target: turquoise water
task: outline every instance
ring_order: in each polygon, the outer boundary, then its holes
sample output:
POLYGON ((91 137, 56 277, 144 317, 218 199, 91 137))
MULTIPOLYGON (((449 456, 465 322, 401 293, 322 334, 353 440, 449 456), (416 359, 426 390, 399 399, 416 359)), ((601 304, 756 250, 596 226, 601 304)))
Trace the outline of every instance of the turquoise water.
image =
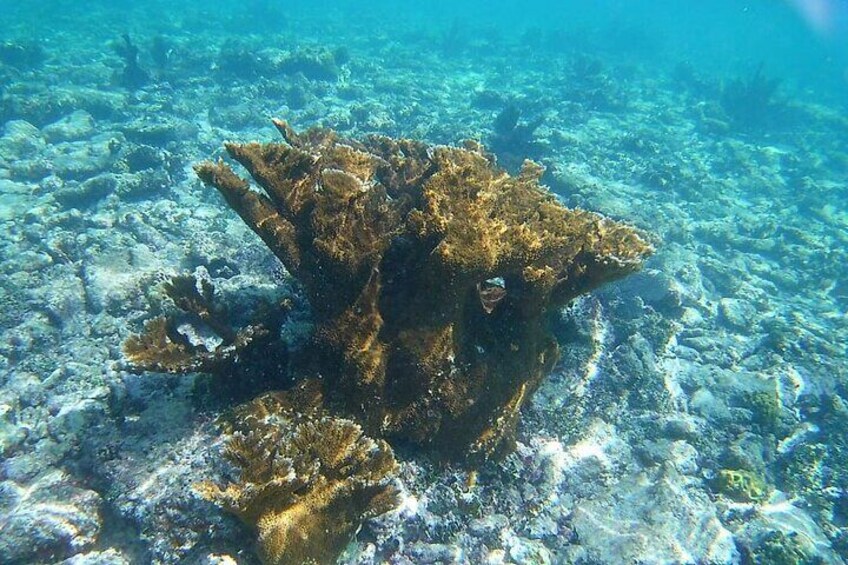
MULTIPOLYGON (((563 204, 597 212, 638 228, 656 249, 639 273, 597 290, 551 316, 562 359, 522 411, 514 453, 475 471, 438 463, 427 452, 397 443, 402 508, 363 523, 338 559, 345 563, 843 563, 848 557, 848 4, 840 0, 467 2, 398 3, 379 0, 310 2, 0 2, 0 563, 258 563, 252 529, 198 495, 197 483, 230 481, 239 474, 222 459, 222 432, 214 418, 256 393, 292 385, 275 373, 225 386, 203 374, 171 375, 133 370, 121 345, 150 319, 177 310, 161 283, 183 273, 214 283, 216 300, 236 324, 246 324, 257 304, 286 297, 292 310, 280 336, 292 358, 308 347, 313 319, 302 290, 216 192, 200 184, 191 166, 224 156, 224 141, 278 141, 271 117, 283 118, 299 131, 321 125, 353 140, 376 134, 451 145, 477 139, 513 174, 529 158, 546 167, 542 180, 563 204)), ((206 348, 217 344, 199 325, 183 319, 178 332, 206 348)))

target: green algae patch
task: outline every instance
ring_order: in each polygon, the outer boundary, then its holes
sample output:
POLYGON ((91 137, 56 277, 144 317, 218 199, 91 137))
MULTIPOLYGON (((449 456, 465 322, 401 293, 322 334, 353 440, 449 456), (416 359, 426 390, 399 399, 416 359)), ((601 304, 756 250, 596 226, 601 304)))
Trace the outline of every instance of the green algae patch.
POLYGON ((723 469, 719 471, 715 480, 715 490, 720 494, 738 502, 761 502, 767 499, 770 494, 772 489, 761 476, 750 471, 744 470, 737 470, 723 469))

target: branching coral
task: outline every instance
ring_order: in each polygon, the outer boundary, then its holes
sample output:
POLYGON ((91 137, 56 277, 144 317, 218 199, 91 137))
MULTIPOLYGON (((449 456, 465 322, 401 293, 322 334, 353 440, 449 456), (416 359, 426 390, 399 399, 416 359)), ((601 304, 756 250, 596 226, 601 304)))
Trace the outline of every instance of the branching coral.
POLYGON ((784 110, 783 103, 776 99, 776 94, 781 81, 765 76, 762 63, 752 75, 745 79, 737 79, 729 82, 722 90, 720 101, 722 107, 732 121, 741 127, 752 129, 765 127, 784 110))
POLYGON ((209 280, 192 276, 176 276, 164 285, 164 292, 188 317, 183 324, 178 316, 161 316, 148 321, 142 334, 131 336, 123 346, 131 369, 172 373, 203 372, 231 376, 235 373, 243 378, 245 370, 252 370, 259 359, 264 366, 276 366, 278 371, 285 370, 287 353, 285 346, 278 338, 279 328, 285 313, 286 305, 264 309, 250 325, 236 329, 228 325, 226 312, 214 302, 215 289, 209 280), (198 340, 198 329, 194 326, 202 326, 213 334, 213 340, 198 340))
POLYGON ((263 562, 271 564, 330 563, 351 539, 362 520, 385 512, 397 505, 397 491, 391 479, 397 466, 387 443, 364 436, 361 427, 349 420, 331 417, 320 407, 321 397, 314 381, 308 381, 292 391, 264 395, 236 410, 226 451, 227 458, 241 471, 240 480, 223 488, 212 483, 203 483, 197 487, 201 494, 232 512, 249 525, 257 529, 258 553, 263 562))
POLYGON ((518 123, 522 112, 517 106, 509 105, 498 114, 493 125, 494 130, 490 143, 490 148, 498 158, 499 164, 510 171, 517 170, 526 158, 538 159, 541 154, 541 144, 534 139, 535 132, 543 122, 543 118, 538 118, 528 123, 518 123))
POLYGON ((357 418, 371 433, 431 446, 445 456, 475 464, 510 449, 519 412, 557 360, 558 346, 547 326, 548 316, 577 296, 637 269, 651 248, 633 229, 586 211, 566 209, 538 183, 543 169, 528 160, 515 177, 497 168, 478 144, 455 148, 373 136, 362 142, 343 140, 330 130, 315 129, 299 134, 283 121, 274 121, 287 143, 226 144, 229 155, 244 166, 263 191, 255 191, 224 162, 200 164, 196 169, 201 179, 217 189, 304 287, 317 316, 312 371, 321 375, 330 404, 357 418))

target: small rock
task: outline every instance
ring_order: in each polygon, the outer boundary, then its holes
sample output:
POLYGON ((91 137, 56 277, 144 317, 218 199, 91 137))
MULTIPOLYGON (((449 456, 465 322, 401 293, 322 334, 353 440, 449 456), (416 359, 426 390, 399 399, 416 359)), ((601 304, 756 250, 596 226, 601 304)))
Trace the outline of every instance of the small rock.
POLYGON ((27 195, 32 193, 32 189, 30 185, 13 181, 8 179, 0 179, 0 194, 4 195, 4 199, 6 195, 27 195))
POLYGON ((43 476, 33 484, 24 486, 8 481, 0 482, 0 522, 3 526, 0 538, 0 562, 9 563, 41 562, 40 556, 51 556, 51 561, 63 559, 87 550, 93 546, 102 527, 100 515, 101 498, 97 493, 75 486, 68 475, 61 471, 55 470, 43 476))
POLYGON ((167 118, 160 121, 151 121, 146 118, 139 118, 123 125, 122 130, 128 140, 138 143, 161 147, 170 142, 193 137, 197 132, 197 127, 189 122, 173 118, 167 118))
POLYGON ((5 457, 19 446, 26 440, 27 434, 25 426, 19 426, 16 421, 14 407, 8 403, 4 402, 0 404, 0 456, 5 457))
POLYGON ((75 402, 63 405, 59 412, 49 423, 49 429, 52 436, 64 440, 78 440, 85 430, 100 421, 105 419, 105 410, 102 403, 90 398, 86 398, 75 402))
POLYGON ((506 541, 508 548, 508 553, 511 560, 516 563, 531 563, 539 565, 546 565, 552 562, 550 551, 540 541, 527 539, 517 536, 510 536, 506 541))
POLYGON ((671 443, 668 450, 669 461, 675 468, 679 472, 684 475, 695 475, 700 468, 697 461, 698 453, 694 447, 685 441, 679 440, 671 443))
POLYGON ((607 563, 698 563, 725 564, 738 563, 740 558, 732 535, 717 518, 715 506, 708 496, 699 490, 688 488, 689 479, 680 475, 671 468, 654 476, 632 476, 624 478, 612 489, 600 497, 580 504, 575 511, 573 524, 581 545, 587 552, 588 562, 607 563))
POLYGON ((46 143, 40 131, 35 126, 24 120, 13 120, 5 123, 3 136, 0 139, 0 153, 5 159, 16 160, 31 158, 38 154, 46 147, 46 143))
POLYGON ((689 403, 690 409, 697 414, 711 420, 722 420, 730 417, 730 412, 726 404, 720 401, 706 388, 700 388, 693 393, 689 403))
POLYGON ((459 549, 451 545, 436 543, 427 543, 418 541, 412 544, 409 549, 409 553, 417 563, 425 564, 448 563, 454 563, 458 561, 459 553, 459 549))
POLYGON ((94 551, 78 554, 62 562, 62 565, 129 565, 133 562, 128 557, 119 551, 113 548, 102 551, 94 551))
POLYGON ((96 136, 90 140, 83 141, 63 142, 54 146, 50 158, 53 174, 67 180, 84 180, 103 172, 109 168, 121 143, 119 139, 110 133, 104 133, 96 136))
POLYGON ((467 528, 472 535, 482 539, 486 543, 491 545, 491 542, 498 539, 501 531, 509 526, 509 520, 505 515, 499 514, 492 514, 481 518, 473 519, 467 528))
POLYGON ((202 561, 203 565, 237 565, 238 561, 229 555, 223 554, 209 554, 202 561))
POLYGON ((12 181, 7 179, 0 179, 0 221, 10 220, 23 215, 30 208, 32 201, 30 197, 32 189, 29 185, 12 181))
POLYGON ((120 175, 120 181, 117 187, 116 194, 124 201, 136 201, 158 197, 171 188, 172 183, 166 172, 160 169, 147 169, 135 173, 131 173, 120 175))
POLYGON ((66 141, 76 141, 85 139, 91 136, 95 126, 94 119, 89 113, 84 110, 78 110, 42 128, 42 132, 48 141, 51 143, 66 141))
POLYGON ((491 551, 484 557, 483 562, 484 565, 503 565, 507 563, 506 558, 506 552, 502 549, 496 549, 491 551))
POLYGON ((754 324, 757 312, 755 306, 746 300, 731 298, 722 298, 719 304, 719 312, 722 320, 732 328, 738 330, 750 330, 754 324))
POLYGON ((114 191, 117 185, 117 182, 114 175, 109 173, 105 173, 89 179, 81 183, 69 183, 53 193, 54 198, 65 207, 85 208, 94 205, 114 191))

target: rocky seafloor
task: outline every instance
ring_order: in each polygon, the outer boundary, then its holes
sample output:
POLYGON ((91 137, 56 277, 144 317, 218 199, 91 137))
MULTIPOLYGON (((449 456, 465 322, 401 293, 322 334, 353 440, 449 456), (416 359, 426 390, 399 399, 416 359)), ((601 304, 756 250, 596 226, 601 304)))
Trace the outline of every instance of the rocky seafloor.
MULTIPOLYGON (((574 302, 556 322, 563 357, 523 415, 517 451, 476 475, 400 449, 403 507, 365 524, 340 560, 344 563, 841 563, 848 558, 848 215, 848 124, 844 102, 817 98, 786 85, 764 100, 745 99, 745 82, 734 100, 723 78, 671 59, 650 65, 552 34, 464 34, 409 25, 388 35, 366 19, 357 25, 289 17, 282 29, 257 30, 234 15, 215 24, 202 12, 171 19, 139 11, 134 19, 155 21, 123 38, 124 18, 97 12, 57 21, 49 37, 30 40, 36 15, 22 12, 0 48, 0 231, 0 563, 254 563, 251 534, 233 517, 198 496, 192 485, 226 475, 215 418, 227 407, 203 374, 188 378, 128 372, 120 344, 148 318, 171 307, 159 284, 172 274, 194 272, 210 277, 233 308, 260 295, 300 294, 262 243, 220 199, 193 176, 192 164, 221 154, 222 140, 274 140, 269 116, 283 117, 299 128, 325 124, 352 138, 374 132, 449 144, 477 138, 499 153, 504 163, 530 156, 548 167, 545 180, 566 204, 598 211, 643 229, 657 250, 641 272, 574 302), (517 127, 504 126, 503 109, 520 108, 517 127)), ((309 308, 299 300, 286 332, 294 347, 309 329, 309 308)))

